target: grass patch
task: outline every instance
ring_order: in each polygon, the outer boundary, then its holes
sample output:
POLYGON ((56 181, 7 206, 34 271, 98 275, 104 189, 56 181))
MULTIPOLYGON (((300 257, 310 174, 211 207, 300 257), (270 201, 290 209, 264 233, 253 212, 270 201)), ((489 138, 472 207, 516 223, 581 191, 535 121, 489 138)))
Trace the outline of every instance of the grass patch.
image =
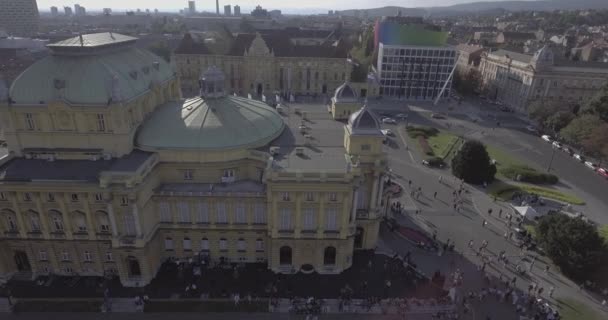
POLYGON ((145 305, 145 312, 268 312, 268 301, 261 301, 249 303, 242 302, 236 307, 232 301, 152 301, 145 305))
POLYGON ((453 145, 458 138, 454 135, 448 133, 440 132, 436 135, 428 137, 428 142, 433 151, 434 155, 441 158, 445 159, 451 151, 453 145))
POLYGON ((535 239, 536 239, 536 230, 534 225, 524 225, 524 229, 535 239))
POLYGON ((511 199, 513 194, 518 191, 522 192, 533 193, 545 198, 556 200, 572 204, 579 205, 586 204, 583 200, 573 195, 567 194, 557 190, 528 184, 512 184, 499 180, 497 180, 488 187, 488 193, 501 199, 507 201, 511 199))
POLYGON ((507 178, 511 180, 516 180, 519 175, 520 181, 537 184, 554 184, 558 182, 558 177, 552 174, 540 172, 536 169, 529 166, 526 163, 496 147, 492 146, 485 146, 490 156, 490 158, 496 160, 497 174, 498 177, 507 178))
POLYGON ((596 320, 605 319, 593 309, 587 305, 577 300, 572 299, 568 298, 569 299, 557 299, 558 304, 557 305, 563 320, 596 320))
POLYGON ((406 129, 407 133, 409 137, 414 139, 420 136, 421 136, 428 139, 429 137, 437 135, 439 132, 439 130, 435 128, 430 127, 416 126, 408 126, 406 129))

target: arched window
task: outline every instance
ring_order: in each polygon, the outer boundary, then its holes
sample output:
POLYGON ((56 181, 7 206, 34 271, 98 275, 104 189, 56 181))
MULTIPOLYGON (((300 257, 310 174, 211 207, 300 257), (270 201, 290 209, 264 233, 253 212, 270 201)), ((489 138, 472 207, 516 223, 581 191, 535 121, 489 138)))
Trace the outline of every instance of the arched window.
POLYGON ((11 232, 15 232, 18 230, 17 226, 17 222, 15 213, 9 210, 3 210, 2 212, 3 218, 5 225, 5 230, 11 232))
POLYGON ((79 211, 76 211, 72 213, 73 224, 75 233, 76 232, 86 232, 87 228, 86 217, 84 213, 79 211))
POLYGON ((324 251, 324 265, 335 265, 336 261, 336 251, 335 247, 333 247, 329 246, 331 247, 326 247, 324 251))
POLYGON ((38 213, 32 210, 31 209, 28 213, 28 215, 30 226, 30 231, 33 232, 40 232, 41 229, 40 224, 40 218, 38 213))
POLYGON ((280 257, 280 265, 291 265, 292 263, 292 249, 288 246, 284 246, 280 248, 280 253, 279 251, 280 257))
POLYGON ((132 256, 128 256, 130 257, 127 257, 128 268, 129 276, 132 277, 136 277, 141 276, 141 271, 139 262, 136 257, 132 256))
POLYGON ((50 210, 50 217, 52 225, 52 227, 54 232, 64 232, 64 228, 62 214, 58 211, 54 210, 50 210))
POLYGON ((96 217, 97 221, 98 231, 102 233, 108 233, 111 231, 110 226, 109 217, 107 213, 103 211, 97 211, 96 213, 96 217))

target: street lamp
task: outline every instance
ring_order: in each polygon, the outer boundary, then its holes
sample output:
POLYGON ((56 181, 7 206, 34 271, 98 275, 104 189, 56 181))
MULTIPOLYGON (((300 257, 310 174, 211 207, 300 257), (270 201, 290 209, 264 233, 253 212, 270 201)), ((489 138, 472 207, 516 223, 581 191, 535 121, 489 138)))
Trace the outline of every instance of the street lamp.
POLYGON ((547 168, 547 172, 550 172, 552 163, 555 155, 556 149, 556 147, 554 146, 552 146, 552 153, 550 161, 547 168))

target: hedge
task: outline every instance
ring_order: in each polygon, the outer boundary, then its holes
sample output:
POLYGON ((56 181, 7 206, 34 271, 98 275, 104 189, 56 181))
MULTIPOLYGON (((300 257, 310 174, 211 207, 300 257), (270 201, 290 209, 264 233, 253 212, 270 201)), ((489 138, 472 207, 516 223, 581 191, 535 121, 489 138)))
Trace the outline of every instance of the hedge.
POLYGON ((513 180, 537 184, 556 184, 559 180, 556 175, 539 172, 532 168, 524 165, 512 165, 505 168, 500 169, 500 173, 505 176, 513 180))
POLYGON ((406 129, 408 134, 411 138, 417 138, 421 136, 427 138, 431 136, 433 136, 439 133, 439 130, 435 128, 429 127, 421 127, 411 126, 406 129))
POLYGON ((418 139, 420 145, 423 153, 430 156, 433 156, 434 154, 432 149, 428 143, 427 139, 423 136, 419 136, 418 139))

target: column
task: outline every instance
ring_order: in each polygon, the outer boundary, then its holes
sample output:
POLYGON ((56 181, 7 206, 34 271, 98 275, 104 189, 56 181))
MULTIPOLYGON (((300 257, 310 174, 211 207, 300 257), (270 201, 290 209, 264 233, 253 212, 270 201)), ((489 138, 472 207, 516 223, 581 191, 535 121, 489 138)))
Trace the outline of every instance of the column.
POLYGON ((355 221, 356 219, 357 204, 359 193, 358 195, 359 191, 356 187, 353 191, 352 210, 351 214, 350 221, 355 221))
POLYGON ((43 234, 43 238, 47 238, 51 235, 49 234, 50 230, 48 224, 48 217, 47 213, 43 211, 42 205, 41 203, 41 199, 38 197, 36 200, 36 207, 38 211, 40 222, 41 229, 43 234))
POLYGON ((377 172, 372 176, 374 177, 373 182, 372 189, 371 200, 369 206, 369 212, 374 211, 376 208, 377 194, 379 181, 379 177, 377 172))
POLYGON ((97 230, 97 226, 92 217, 91 214, 90 206, 88 201, 89 199, 89 195, 87 195, 87 197, 83 200, 85 200, 84 205, 85 216, 86 216, 87 229, 89 236, 90 239, 95 239, 97 230))
POLYGON ((377 207, 381 207, 381 203, 384 195, 384 187, 385 183, 384 182, 383 175, 380 175, 379 177, 380 185, 377 201, 377 207))
POLYGON ((295 238, 300 236, 301 228, 301 213, 302 209, 301 200, 302 197, 300 192, 296 192, 295 195, 295 217, 293 222, 294 226, 294 234, 295 238))
POLYGON ((135 224, 136 232, 138 238, 140 238, 142 237, 142 233, 140 221, 137 204, 135 202, 132 207, 132 212, 135 224))
POLYGON ((319 211, 317 225, 317 233, 318 237, 322 237, 325 230, 325 199, 321 197, 320 202, 319 211))
POLYGON ((23 220, 23 214, 20 209, 17 198, 19 195, 19 193, 15 192, 13 197, 12 198, 12 203, 15 214, 16 221, 18 226, 18 231, 21 238, 26 238, 27 234, 26 232, 26 228, 25 224, 23 220))
POLYGON ((66 239, 71 240, 73 239, 72 231, 73 227, 73 224, 66 205, 65 203, 70 200, 68 198, 67 200, 68 194, 64 192, 63 197, 59 197, 59 201, 58 202, 60 206, 62 214, 64 231, 66 238, 66 239))
POLYGON ((112 234, 115 238, 118 234, 117 226, 114 211, 111 202, 108 202, 107 207, 108 218, 109 218, 112 230, 112 234))

